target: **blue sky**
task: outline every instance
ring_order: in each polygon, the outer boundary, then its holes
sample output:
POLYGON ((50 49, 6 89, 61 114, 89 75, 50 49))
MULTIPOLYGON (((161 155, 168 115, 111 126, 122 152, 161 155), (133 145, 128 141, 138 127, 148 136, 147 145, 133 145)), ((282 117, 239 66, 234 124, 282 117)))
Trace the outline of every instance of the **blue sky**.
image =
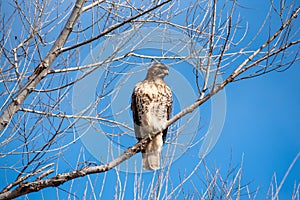
MULTIPOLYGON (((263 198, 268 188, 275 172, 278 184, 279 184, 290 165, 297 154, 300 150, 300 132, 299 130, 300 120, 299 116, 300 112, 300 71, 299 64, 296 64, 284 72, 276 72, 251 79, 241 81, 231 84, 226 88, 227 106, 226 122, 220 138, 214 149, 208 157, 210 161, 218 166, 226 167, 230 152, 232 152, 233 160, 237 162, 243 158, 243 179, 249 181, 253 181, 250 185, 254 188, 260 186, 261 190, 259 199, 263 198)), ((254 35, 260 24, 259 22, 267 14, 269 4, 258 1, 239 1, 242 6, 253 8, 243 13, 242 17, 249 22, 249 34, 254 35)), ((281 199, 290 199, 295 182, 299 185, 300 175, 300 161, 298 160, 292 170, 282 188, 280 195, 281 199)), ((267 35, 261 35, 252 46, 259 45, 267 35)), ((273 22, 272 28, 274 31, 277 24, 273 22)))
MULTIPOLYGON (((300 133, 299 129, 300 121, 300 73, 299 62, 283 72, 274 72, 258 77, 231 83, 226 88, 226 116, 224 125, 218 142, 206 158, 206 164, 212 171, 216 168, 220 168, 221 174, 226 175, 230 161, 233 166, 239 166, 242 162, 242 184, 248 184, 252 192, 259 188, 257 199, 264 199, 266 195, 274 174, 276 174, 277 183, 279 184, 294 158, 300 150, 300 133)), ((267 13, 270 5, 267 3, 262 4, 260 0, 248 1, 244 0, 237 3, 243 6, 238 8, 241 15, 241 20, 248 23, 248 28, 247 38, 242 44, 247 44, 255 35, 267 13)), ((179 180, 178 174, 184 174, 184 170, 191 171, 198 161, 198 154, 199 148, 188 149, 188 151, 171 166, 175 184, 179 180)), ((299 184, 300 180, 300 160, 298 160, 288 176, 280 192, 280 199, 290 199, 294 187, 294 183, 299 184)), ((211 103, 207 102, 200 109, 201 122, 198 137, 205 132, 209 124, 210 114, 209 114, 211 103)), ((117 178, 114 170, 107 173, 107 179, 104 188, 104 199, 112 199, 112 195, 115 191, 111 185, 115 186, 117 178)), ((77 154, 84 146, 81 142, 77 142, 73 148, 65 151, 65 156, 69 158, 75 163, 77 160, 77 154)), ((132 191, 134 186, 130 185, 135 179, 134 174, 129 174, 128 179, 126 197, 130 199, 133 195, 132 191)), ((268 36, 262 32, 251 46, 250 50, 254 50, 262 44, 268 36)), ((80 184, 85 184, 86 178, 76 181, 77 190, 77 194, 83 194, 85 188, 80 184)), ((42 193, 47 200, 53 198, 56 194, 53 189, 46 189, 42 193)), ((85 148, 86 159, 97 162, 99 158, 96 158, 85 148)), ((150 183, 152 179, 152 173, 145 173, 143 177, 145 184, 150 183)), ((274 16, 271 26, 271 31, 277 30, 279 23, 274 16)), ((100 185, 104 176, 102 173, 97 175, 92 175, 93 180, 99 180, 100 185)), ((60 172, 65 172, 71 170, 69 166, 63 164, 60 172)), ((172 89, 172 74, 170 73, 167 81, 172 89)), ((195 182, 199 181, 201 174, 197 174, 192 178, 195 182)), ((191 72, 182 74, 188 79, 192 77, 191 72)), ((28 196, 40 198, 41 192, 28 196)), ((191 184, 187 184, 185 190, 193 189, 191 184)), ((62 186, 67 189, 71 183, 67 183, 62 186)), ((125 179, 126 174, 121 173, 120 177, 125 179)), ((99 193, 100 188, 98 184, 96 189, 99 193)), ((64 199, 66 194, 61 191, 64 199)), ((180 109, 176 108, 173 110, 177 111, 180 109)), ((64 162, 62 159, 57 162, 64 162)), ((135 155, 135 157, 140 157, 140 155, 135 155)), ((84 51, 83 54, 89 54, 84 51)), ((19 32, 15 28, 14 31, 19 32)), ((142 80, 143 76, 139 78, 142 80)), ((136 142, 131 140, 132 143, 136 142)))
MULTIPOLYGON (((243 160, 243 180, 254 181, 250 184, 252 188, 259 187, 263 190, 259 193, 266 193, 272 179, 273 174, 276 173, 277 181, 280 182, 292 161, 299 151, 300 147, 299 139, 300 109, 299 103, 300 101, 300 81, 299 76, 300 70, 298 66, 295 66, 283 73, 274 73, 248 80, 243 81, 229 85, 226 89, 227 101, 227 109, 226 120, 222 134, 217 144, 213 150, 208 156, 208 159, 217 166, 227 167, 227 163, 230 156, 230 152, 232 152, 233 161, 236 162, 243 160)), ((300 176, 300 161, 297 161, 281 191, 281 195, 282 199, 290 199, 295 180, 299 184, 300 176)), ((264 194, 259 197, 264 197, 264 194)))

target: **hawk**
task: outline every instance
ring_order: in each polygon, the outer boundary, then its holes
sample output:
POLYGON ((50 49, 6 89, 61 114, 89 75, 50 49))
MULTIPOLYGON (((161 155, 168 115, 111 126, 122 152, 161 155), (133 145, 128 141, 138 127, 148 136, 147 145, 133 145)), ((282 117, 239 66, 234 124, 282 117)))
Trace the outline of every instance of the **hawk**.
POLYGON ((163 143, 165 142, 167 131, 166 124, 170 116, 172 105, 172 94, 171 90, 165 82, 164 78, 168 73, 169 71, 167 66, 163 64, 159 63, 155 63, 152 67, 149 68, 145 79, 135 85, 132 95, 131 108, 133 114, 134 128, 136 137, 138 141, 145 138, 150 137, 150 141, 142 152, 142 157, 143 165, 144 169, 149 170, 156 170, 160 168, 160 160, 162 149, 163 143), (159 134, 155 136, 157 132, 161 132, 159 134))

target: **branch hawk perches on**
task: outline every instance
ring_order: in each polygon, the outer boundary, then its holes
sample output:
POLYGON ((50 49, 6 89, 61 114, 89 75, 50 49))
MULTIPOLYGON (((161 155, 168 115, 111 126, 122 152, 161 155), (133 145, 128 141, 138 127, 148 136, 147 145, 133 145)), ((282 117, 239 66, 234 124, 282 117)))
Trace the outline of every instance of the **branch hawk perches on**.
POLYGON ((146 77, 143 81, 136 84, 133 92, 132 97, 131 108, 133 113, 134 127, 136 138, 139 140, 148 137, 152 139, 142 152, 142 157, 144 169, 149 170, 155 170, 160 168, 160 157, 162 150, 163 143, 165 142, 167 131, 166 124, 170 116, 172 105, 172 94, 171 90, 167 85, 163 79, 169 72, 168 67, 159 63, 155 63, 148 71, 146 77), (162 131, 157 136, 151 137, 152 135, 160 131, 162 131))

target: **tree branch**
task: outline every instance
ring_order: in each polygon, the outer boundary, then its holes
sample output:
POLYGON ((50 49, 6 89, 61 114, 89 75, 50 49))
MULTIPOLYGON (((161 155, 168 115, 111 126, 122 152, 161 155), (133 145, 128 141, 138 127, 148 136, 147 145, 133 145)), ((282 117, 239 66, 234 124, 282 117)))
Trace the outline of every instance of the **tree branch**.
POLYGON ((61 52, 60 49, 64 46, 75 24, 81 13, 82 8, 86 0, 77 0, 74 7, 72 12, 65 26, 54 44, 49 52, 41 63, 37 67, 29 78, 26 84, 22 87, 18 93, 12 101, 4 111, 0 118, 0 131, 9 124, 13 116, 18 110, 20 106, 40 81, 48 74, 49 68, 61 52))
POLYGON ((97 166, 87 166, 81 169, 66 173, 57 175, 51 178, 44 180, 40 180, 40 178, 32 182, 20 183, 18 187, 14 190, 5 192, 0 194, 0 200, 5 199, 10 199, 18 197, 22 195, 41 190, 48 187, 56 187, 68 181, 72 180, 76 178, 85 176, 90 174, 99 173, 105 172, 115 167, 121 163, 128 159, 145 148, 146 144, 150 141, 150 138, 145 138, 133 146, 125 150, 123 154, 114 160, 106 164, 101 165, 97 166))
POLYGON ((79 47, 92 42, 115 30, 128 23, 131 22, 136 19, 144 15, 149 13, 158 8, 171 1, 173 0, 168 0, 164 2, 155 6, 154 7, 128 19, 121 22, 117 24, 113 25, 110 27, 106 29, 102 32, 96 36, 92 38, 88 39, 84 41, 68 47, 62 48, 60 51, 60 53, 71 50, 72 49, 79 47))
POLYGON ((39 110, 35 110, 26 108, 20 108, 19 110, 21 111, 33 113, 41 115, 45 115, 60 118, 75 119, 79 119, 94 120, 101 121, 113 124, 124 127, 125 128, 131 131, 134 131, 134 129, 128 126, 127 125, 117 121, 104 118, 96 116, 92 116, 78 115, 58 114, 52 113, 40 111, 39 110))

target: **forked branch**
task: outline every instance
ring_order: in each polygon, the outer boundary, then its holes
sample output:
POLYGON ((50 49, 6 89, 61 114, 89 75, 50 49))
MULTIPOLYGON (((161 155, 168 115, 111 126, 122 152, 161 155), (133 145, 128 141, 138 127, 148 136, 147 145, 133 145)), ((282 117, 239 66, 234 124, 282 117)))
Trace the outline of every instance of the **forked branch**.
POLYGON ((0 131, 2 131, 10 122, 14 114, 19 110, 20 106, 32 91, 43 78, 48 74, 49 68, 56 59, 59 54, 60 49, 64 46, 74 26, 82 11, 82 8, 86 0, 77 0, 74 7, 72 12, 65 26, 61 32, 58 38, 54 44, 49 52, 44 59, 36 68, 33 73, 28 79, 28 80, 25 84, 20 90, 12 101, 4 111, 0 117, 0 131))

